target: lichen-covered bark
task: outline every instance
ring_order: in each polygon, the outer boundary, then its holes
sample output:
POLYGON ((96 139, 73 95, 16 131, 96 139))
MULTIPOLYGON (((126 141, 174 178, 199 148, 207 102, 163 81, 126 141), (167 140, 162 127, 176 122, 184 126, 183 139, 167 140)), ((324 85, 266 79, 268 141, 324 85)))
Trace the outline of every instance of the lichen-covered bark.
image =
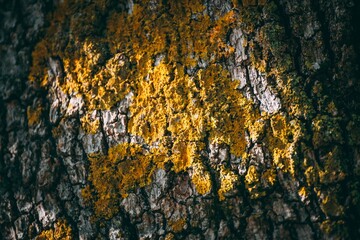
POLYGON ((0 235, 2 239, 270 239, 356 239, 360 237, 360 173, 359 56, 357 14, 360 4, 351 0, 286 1, 280 0, 256 1, 156 1, 71 0, 59 1, 19 1, 0 1, 0 44, 1 49, 0 104, 0 235))

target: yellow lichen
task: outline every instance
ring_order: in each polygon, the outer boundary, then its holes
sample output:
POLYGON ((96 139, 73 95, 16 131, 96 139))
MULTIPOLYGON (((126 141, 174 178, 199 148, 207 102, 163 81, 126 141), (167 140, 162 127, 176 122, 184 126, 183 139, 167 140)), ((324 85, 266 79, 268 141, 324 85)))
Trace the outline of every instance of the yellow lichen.
POLYGON ((247 173, 245 176, 245 182, 249 191, 251 192, 253 190, 253 186, 260 181, 258 171, 257 173, 256 166, 252 165, 250 166, 249 167, 247 173))
POLYGON ((220 170, 220 178, 219 176, 220 182, 220 187, 218 191, 219 200, 223 200, 225 199, 225 195, 224 194, 234 189, 237 181, 238 183, 238 177, 236 174, 229 170, 224 168, 225 167, 221 167, 220 170))
POLYGON ((317 182, 318 176, 314 167, 313 166, 309 166, 306 170, 305 173, 306 179, 308 186, 310 186, 315 183, 317 182))
POLYGON ((306 188, 305 187, 301 187, 298 191, 298 195, 299 195, 302 201, 303 201, 308 198, 308 192, 306 188))
POLYGON ((89 156, 90 164, 90 173, 89 178, 94 188, 93 194, 89 188, 85 188, 83 191, 83 198, 89 202, 95 202, 94 207, 95 212, 99 217, 110 218, 118 211, 117 205, 120 197, 127 197, 129 190, 130 190, 138 186, 144 186, 150 182, 152 174, 156 169, 163 167, 164 157, 154 151, 153 153, 147 152, 139 145, 124 143, 109 149, 108 155, 93 154, 89 156), (91 198, 95 197, 95 201, 91 198))
POLYGON ((271 186, 274 185, 274 184, 276 180, 276 171, 273 169, 269 169, 265 171, 262 174, 262 178, 267 184, 267 185, 271 186))
POLYGON ((38 240, 69 240, 73 239, 72 234, 72 230, 70 226, 68 225, 66 220, 62 220, 60 219, 55 223, 54 228, 47 230, 45 230, 38 235, 35 239, 38 240))
POLYGON ((265 121, 262 119, 260 119, 250 124, 248 124, 248 128, 251 140, 254 142, 256 142, 260 139, 258 138, 264 137, 261 135, 263 135, 265 128, 265 121))
MULTIPOLYGON (((273 166, 261 171, 251 165, 244 180, 246 187, 255 197, 265 194, 258 185, 271 186, 275 185, 277 169, 295 175, 295 151, 297 142, 300 138, 302 126, 294 116, 301 116, 303 96, 299 97, 294 87, 300 80, 291 76, 285 78, 283 74, 290 66, 287 55, 285 63, 268 69, 267 62, 271 51, 277 58, 284 50, 271 40, 285 31, 280 25, 260 28, 258 39, 265 46, 262 53, 255 41, 244 42, 255 50, 250 55, 251 64, 264 74, 275 79, 290 111, 290 117, 278 113, 272 116, 260 112, 238 89, 239 81, 232 81, 229 72, 219 63, 234 53, 234 49, 227 44, 226 38, 232 28, 240 24, 245 34, 253 31, 261 19, 259 11, 249 11, 242 9, 239 14, 231 11, 214 20, 210 18, 202 1, 183 0, 179 1, 158 2, 155 7, 148 1, 135 1, 131 14, 110 9, 111 4, 106 1, 65 0, 54 13, 53 20, 43 40, 38 43, 33 53, 33 64, 29 77, 31 81, 39 82, 43 86, 47 85, 46 65, 49 57, 58 55, 64 64, 64 81, 57 81, 63 91, 83 98, 87 112, 81 119, 81 124, 86 133, 96 133, 99 127, 99 120, 90 114, 97 110, 110 108, 131 91, 133 95, 127 129, 129 133, 142 139, 147 150, 140 145, 123 143, 113 147, 104 155, 89 155, 91 173, 89 179, 94 189, 87 188, 84 198, 91 199, 94 194, 95 213, 108 219, 117 211, 117 197, 125 197, 134 188, 148 184, 155 169, 160 168, 171 161, 173 171, 179 172, 191 169, 193 173, 191 180, 200 194, 207 194, 212 188, 209 171, 200 160, 201 152, 207 149, 206 143, 228 145, 231 154, 245 160, 249 156, 247 132, 252 143, 264 139, 273 159, 273 166), (62 29, 69 29, 69 36, 60 35, 62 29)), ((220 177, 220 187, 216 190, 221 200, 235 187, 240 178, 236 174, 223 166, 215 169, 220 177)), ((266 1, 253 1, 258 5, 263 5, 266 1)))
POLYGON ((169 233, 165 236, 165 240, 173 240, 175 237, 173 233, 169 233))
POLYGON ((200 161, 193 164, 192 165, 193 173, 191 177, 191 180, 192 182, 195 186, 196 190, 198 193, 203 195, 208 193, 211 191, 212 185, 209 172, 205 170, 205 169, 201 162, 200 161))
POLYGON ((41 106, 35 106, 34 108, 30 106, 27 107, 27 112, 28 126, 31 126, 29 127, 36 125, 38 123, 39 123, 43 109, 41 106))
POLYGON ((84 116, 80 118, 81 126, 83 130, 87 133, 94 134, 98 131, 100 124, 100 123, 99 119, 94 119, 92 116, 92 114, 85 114, 84 116))
POLYGON ((184 229, 184 228, 186 224, 186 219, 182 218, 178 219, 174 221, 169 221, 169 226, 172 230, 172 231, 176 233, 179 232, 184 229))
POLYGON ((299 122, 294 120, 289 122, 286 117, 278 114, 270 118, 271 127, 272 133, 267 137, 267 141, 269 141, 269 147, 272 152, 273 156, 273 160, 276 167, 284 171, 289 173, 294 177, 295 169, 295 165, 293 155, 296 154, 295 149, 298 140, 301 136, 301 126, 299 122))
MULTIPOLYGON (((110 11, 103 34, 99 34, 94 24, 99 21, 110 5, 106 2, 98 1, 92 2, 68 0, 60 4, 59 10, 54 13, 54 19, 44 39, 36 47, 33 53, 34 63, 30 73, 30 81, 39 81, 46 87, 47 76, 44 70, 49 56, 59 56, 63 61, 65 81, 57 82, 63 91, 83 98, 87 112, 81 119, 82 128, 88 133, 98 132, 99 120, 91 115, 94 110, 110 108, 132 90, 134 96, 130 109, 131 115, 128 125, 129 133, 142 138, 152 149, 143 156, 139 152, 135 154, 138 161, 126 161, 115 164, 118 169, 126 167, 129 171, 119 172, 109 171, 114 167, 113 154, 129 147, 122 144, 111 148, 107 156, 89 156, 92 172, 89 178, 101 200, 97 202, 97 208, 106 211, 106 206, 111 205, 111 194, 102 189, 99 181, 104 173, 109 185, 114 181, 121 185, 121 196, 126 196, 128 190, 135 186, 145 185, 149 180, 153 169, 167 162, 172 162, 174 172, 180 172, 191 168, 195 169, 192 180, 199 193, 208 193, 212 186, 208 172, 198 165, 199 153, 205 149, 205 139, 208 135, 211 142, 229 145, 231 154, 246 157, 246 145, 245 132, 248 128, 254 138, 258 137, 264 129, 260 114, 238 89, 238 81, 232 81, 227 70, 217 63, 219 59, 230 56, 235 50, 226 43, 225 36, 236 21, 236 15, 232 10, 213 22, 205 12, 205 7, 201 1, 172 1, 167 3, 169 11, 161 12, 152 10, 148 2, 136 2, 132 14, 110 11), (61 26, 72 30, 67 43, 64 39, 56 41, 61 26), (186 70, 197 66, 199 62, 206 63, 207 67, 198 70, 193 74, 187 74, 186 70), (84 18, 72 17, 70 22, 66 16, 73 16, 76 11, 80 11, 85 16, 89 16, 90 22, 86 22, 84 18), (152 160, 160 155, 156 164, 152 160), (199 173, 205 173, 200 178, 199 173)), ((237 177, 224 168, 221 173, 222 184, 219 190, 219 196, 231 189, 237 177)), ((117 157, 126 158, 128 152, 117 157)), ((158 9, 164 8, 163 3, 159 3, 158 9)), ((112 214, 104 213, 107 217, 112 214)))
POLYGON ((251 165, 248 170, 245 176, 245 182, 248 184, 252 184, 259 181, 259 176, 256 170, 256 167, 253 165, 251 165))

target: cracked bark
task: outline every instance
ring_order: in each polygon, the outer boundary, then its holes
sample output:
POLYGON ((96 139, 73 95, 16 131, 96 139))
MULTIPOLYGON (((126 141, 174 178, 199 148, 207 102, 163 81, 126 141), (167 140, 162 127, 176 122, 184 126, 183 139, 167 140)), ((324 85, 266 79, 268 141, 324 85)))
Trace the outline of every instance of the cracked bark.
MULTIPOLYGON (((211 143, 206 137, 205 151, 201 153, 201 160, 209 173, 212 184, 211 191, 203 195, 199 194, 191 180, 191 169, 176 174, 169 164, 153 173, 151 183, 143 187, 137 187, 125 198, 118 200, 119 212, 110 219, 94 220, 94 209, 84 203, 81 191, 88 183, 89 165, 88 153, 106 154, 110 148, 121 142, 144 143, 142 138, 129 134, 128 124, 130 116, 131 92, 110 109, 89 111, 81 97, 65 93, 60 86, 64 80, 64 68, 60 57, 49 56, 48 72, 52 87, 42 88, 28 79, 35 44, 41 40, 52 20, 49 13, 56 10, 59 1, 2 0, 0 12, 0 49, 1 53, 0 102, 0 233, 1 239, 34 239, 45 230, 53 229, 59 219, 65 219, 72 230, 72 238, 81 239, 213 239, 360 239, 360 200, 359 184, 360 164, 359 67, 359 27, 356 23, 360 6, 358 2, 349 0, 315 1, 266 1, 243 1, 243 5, 229 1, 203 1, 209 15, 213 20, 233 9, 237 15, 245 7, 249 14, 256 13, 258 17, 246 21, 228 32, 227 43, 234 48, 234 54, 222 60, 221 64, 229 71, 232 78, 240 81, 239 89, 262 112, 271 115, 279 114, 300 122, 304 133, 294 146, 296 173, 294 178, 277 166, 275 183, 273 187, 260 176, 254 191, 265 195, 255 198, 249 190, 248 174, 252 167, 262 174, 275 164, 270 144, 266 139, 273 125, 272 120, 264 119, 264 131, 256 137, 247 132, 247 159, 240 160, 231 154, 228 145, 211 143), (239 177, 237 187, 224 194, 225 200, 218 199, 220 184, 218 166, 225 166, 239 177), (99 121, 99 129, 90 134, 81 128, 81 117, 88 113, 92 121, 99 121), (276 66, 287 66, 284 75, 297 79, 297 83, 284 82, 268 72, 276 66), (293 113, 292 108, 296 98, 285 96, 289 89, 310 102, 299 102, 303 108, 293 113), (338 161, 340 170, 325 171, 338 161), (324 170, 324 174, 310 172, 311 167, 324 170), (37 120, 31 120, 32 113, 39 109, 37 120), (254 66, 253 55, 257 61, 263 61, 264 65, 254 66), (307 194, 300 194, 302 186, 306 186, 307 194), (252 22, 255 29, 248 30, 252 22)), ((116 9, 132 12, 133 1, 122 1, 116 9)), ((191 76, 208 63, 200 63, 193 69, 186 69, 191 76)), ((120 60, 130 69, 131 63, 124 55, 120 60)), ((154 10, 159 2, 153 0, 154 10)), ((103 15, 105 23, 109 13, 103 15)))

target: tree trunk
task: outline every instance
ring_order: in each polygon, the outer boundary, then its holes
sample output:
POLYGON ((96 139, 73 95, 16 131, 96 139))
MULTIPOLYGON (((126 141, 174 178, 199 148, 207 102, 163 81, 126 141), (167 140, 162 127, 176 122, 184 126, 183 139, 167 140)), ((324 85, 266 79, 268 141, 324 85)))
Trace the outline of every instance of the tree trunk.
POLYGON ((360 3, 352 0, 286 1, 282 0, 256 1, 207 1, 67 0, 62 1, 18 0, 12 1, 0 0, 0 24, 1 64, 0 87, 0 239, 360 239, 360 148, 359 20, 360 3))

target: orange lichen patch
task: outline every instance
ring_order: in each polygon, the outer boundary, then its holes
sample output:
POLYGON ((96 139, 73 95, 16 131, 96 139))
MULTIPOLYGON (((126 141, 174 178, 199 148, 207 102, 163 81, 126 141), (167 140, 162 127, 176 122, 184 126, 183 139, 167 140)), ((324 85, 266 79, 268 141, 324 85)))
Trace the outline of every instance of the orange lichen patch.
POLYGON ((250 197, 255 199, 258 198, 265 196, 267 194, 267 190, 271 188, 275 183, 277 179, 277 173, 274 167, 265 170, 261 170, 254 165, 250 165, 247 172, 245 176, 245 186, 248 191, 249 191, 250 195, 250 197))
POLYGON ((220 187, 218 191, 219 201, 226 199, 224 194, 234 189, 239 179, 238 175, 222 166, 220 168, 220 178, 219 176, 220 182, 220 187))
POLYGON ((305 187, 301 187, 298 191, 298 195, 299 195, 302 201, 303 201, 308 198, 308 191, 305 187))
MULTIPOLYGON (((52 16, 52 20, 44 39, 37 44, 33 53, 33 62, 29 76, 30 81, 40 82, 42 86, 46 86, 48 80, 46 68, 49 57, 58 56, 62 59, 65 72, 64 78, 67 80, 59 82, 60 86, 64 92, 71 94, 71 93, 80 94, 83 98, 89 110, 100 108, 109 108, 116 102, 122 99, 124 95, 122 93, 126 94, 125 87, 125 79, 117 75, 117 82, 110 87, 106 87, 108 82, 112 76, 112 72, 107 68, 100 67, 105 64, 108 43, 104 39, 99 37, 97 24, 100 24, 103 15, 109 6, 110 1, 94 1, 90 3, 86 1, 64 0, 59 6, 52 16), (62 32, 69 31, 70 33, 65 36, 62 32)), ((118 69, 122 67, 116 63, 118 69)), ((112 63, 110 58, 108 65, 112 63)))
MULTIPOLYGON (((258 121, 253 121, 253 120, 249 123, 247 124, 248 126, 249 135, 252 141, 255 142, 256 142, 262 138, 264 134, 265 130, 265 123, 264 119, 260 118, 262 119, 257 120, 258 121)), ((254 118, 256 119, 256 117, 254 118)))
POLYGON ((301 136, 301 126, 299 122, 295 120, 290 121, 284 116, 277 114, 270 118, 271 129, 271 133, 266 140, 269 141, 269 148, 272 152, 273 156, 273 160, 276 167, 284 171, 290 173, 293 177, 295 173, 295 163, 293 157, 295 153, 295 147, 297 142, 301 136))
POLYGON ((173 170, 176 172, 178 172, 186 170, 192 165, 197 153, 196 152, 196 148, 195 143, 177 142, 175 142, 172 149, 172 154, 170 158, 174 165, 173 170))
MULTIPOLYGON (((239 155, 244 154, 246 146, 245 135, 245 121, 249 126, 252 122, 249 118, 256 115, 250 104, 237 89, 237 82, 232 82, 228 72, 216 63, 218 59, 232 54, 233 49, 225 43, 225 36, 235 20, 234 12, 229 12, 215 21, 211 21, 209 16, 204 14, 205 6, 200 2, 181 1, 169 2, 169 12, 160 10, 163 6, 160 2, 157 10, 151 9, 146 1, 134 4, 133 14, 110 12, 105 30, 101 37, 92 26, 108 5, 98 9, 99 14, 92 14, 98 2, 93 4, 81 2, 80 11, 90 18, 92 23, 84 23, 78 18, 71 18, 71 22, 55 12, 57 21, 71 29, 71 39, 63 52, 52 44, 53 40, 50 34, 34 51, 35 62, 45 64, 47 55, 58 55, 63 61, 66 81, 59 82, 61 88, 67 93, 82 96, 88 113, 81 118, 82 128, 89 133, 96 133, 100 122, 89 114, 92 110, 109 108, 131 90, 135 94, 130 108, 129 133, 141 137, 152 150, 145 153, 141 151, 142 147, 121 144, 110 149, 106 156, 89 155, 91 172, 89 179, 94 187, 94 192, 88 187, 84 192, 84 198, 90 199, 95 194, 94 206, 97 215, 107 218, 111 217, 116 208, 117 202, 113 200, 118 196, 126 197, 128 191, 135 187, 146 185, 150 180, 152 172, 170 160, 176 173, 193 167, 195 171, 192 180, 199 193, 205 194, 211 190, 210 176, 198 160, 199 152, 205 148, 204 139, 208 133, 212 140, 229 144, 232 153, 239 155), (185 73, 187 68, 197 67, 199 61, 209 66, 191 76, 185 73), (82 34, 84 28, 95 35, 82 34), (170 139, 173 144, 166 144, 170 139), (124 159, 119 162, 114 159, 124 159)), ((222 174, 223 184, 220 191, 220 196, 231 188, 237 178, 229 173, 222 174)), ((64 15, 71 15, 76 6, 69 6, 73 1, 66 1, 61 6, 64 15)), ((41 79, 41 73, 35 67, 30 75, 35 79, 41 79)), ((51 26, 50 32, 56 33, 56 26, 51 26)))
MULTIPOLYGON (((68 0, 60 4, 58 11, 54 12, 53 20, 44 39, 37 45, 33 53, 33 65, 29 77, 31 81, 40 81, 46 82, 47 76, 45 69, 48 58, 52 56, 59 56, 64 62, 65 75, 66 81, 60 84, 64 91, 70 93, 78 93, 82 95, 90 110, 101 108, 108 108, 123 97, 128 87, 129 80, 133 84, 145 78, 151 69, 154 57, 160 54, 166 53, 166 59, 170 62, 184 62, 184 67, 195 66, 198 60, 207 61, 215 59, 216 54, 220 57, 232 51, 223 40, 224 36, 235 21, 234 12, 229 12, 215 22, 211 22, 209 16, 204 14, 205 6, 200 2, 177 1, 169 3, 169 12, 153 10, 148 2, 139 2, 134 5, 133 14, 110 12, 104 34, 98 30, 97 24, 103 21, 102 17, 107 11, 110 5, 109 1, 96 1, 92 2, 68 0), (133 67, 131 70, 128 65, 114 62, 118 54, 127 56, 133 67), (70 29, 69 41, 63 36, 58 36, 61 28, 70 29), (103 68, 106 61, 108 61, 107 67, 103 68), (197 16, 195 20, 189 16, 197 16), (203 31, 205 34, 196 34, 203 31), (108 66, 112 64, 111 71, 108 66), (110 80, 113 84, 109 85, 110 80)), ((164 8, 160 2, 158 9, 164 8)))
POLYGON ((117 208, 120 197, 126 197, 130 190, 138 186, 142 187, 149 183, 151 180, 152 173, 157 169, 163 167, 164 158, 155 151, 152 153, 146 152, 140 145, 124 143, 109 149, 108 155, 103 155, 93 154, 89 156, 90 164, 90 172, 89 179, 94 187, 94 193, 87 187, 83 192, 83 198, 89 202, 94 202, 94 209, 97 216, 108 219, 118 212, 118 208, 117 208))
POLYGON ((165 110, 166 103, 164 98, 162 97, 164 88, 168 82, 170 82, 169 72, 164 64, 160 64, 151 72, 149 74, 149 79, 139 82, 138 89, 139 95, 135 98, 133 103, 130 108, 132 116, 129 122, 129 131, 135 135, 142 136, 147 143, 159 141, 164 134, 166 129, 166 108, 165 110))
POLYGON ((186 225, 186 219, 182 218, 179 219, 174 221, 169 221, 169 225, 173 232, 177 233, 178 232, 182 231, 186 225))
POLYGON ((68 225, 66 220, 58 220, 55 224, 54 228, 52 229, 46 230, 40 233, 35 239, 38 240, 69 240, 73 239, 72 234, 72 230, 70 226, 68 225))
POLYGON ((252 195, 252 197, 256 198, 258 197, 258 193, 256 191, 260 182, 260 175, 256 168, 256 166, 252 165, 250 166, 249 167, 247 173, 245 176, 245 185, 247 189, 252 195))
POLYGON ((129 124, 129 132, 135 135, 140 136, 150 145, 160 142, 169 137, 174 141, 171 149, 172 155, 170 159, 174 164, 174 171, 182 171, 190 167, 197 154, 204 147, 203 140, 208 131, 211 141, 229 144, 231 152, 238 156, 244 154, 246 146, 245 133, 245 127, 251 124, 258 115, 251 105, 236 88, 239 83, 231 81, 227 71, 215 63, 204 70, 200 70, 197 75, 193 77, 183 74, 183 70, 178 65, 170 75, 172 67, 161 62, 150 71, 147 79, 140 82, 138 88, 141 95, 135 97, 130 109, 132 115, 129 124))
POLYGON ((85 114, 84 116, 80 118, 80 119, 82 130, 83 128, 86 133, 94 134, 98 131, 100 124, 100 122, 98 118, 94 119, 92 116, 92 114, 85 114))
POLYGON ((245 129, 260 117, 260 114, 255 109, 250 101, 248 100, 237 90, 238 82, 229 80, 228 72, 215 65, 209 67, 203 71, 200 71, 198 75, 199 81, 201 88, 199 92, 204 111, 205 128, 210 132, 209 137, 212 142, 229 144, 230 148, 230 152, 236 156, 240 156, 245 153, 246 146, 245 129))
POLYGON ((90 111, 94 109, 102 109, 109 108, 122 99, 129 92, 127 75, 129 74, 127 69, 121 66, 121 54, 116 55, 105 63, 104 56, 102 56, 104 50, 102 50, 104 43, 98 43, 95 45, 91 42, 89 43, 85 42, 83 48, 79 50, 82 57, 74 60, 64 59, 64 67, 66 70, 66 76, 67 80, 61 86, 64 91, 70 94, 78 94, 82 96, 85 102, 87 107, 90 111), (104 61, 105 67, 99 68, 104 61))
POLYGON ((276 171, 273 169, 269 169, 263 172, 261 177, 264 182, 265 180, 265 183, 269 186, 273 186, 276 181, 276 171))
POLYGON ((196 191, 200 194, 204 195, 210 192, 212 187, 212 185, 209 172, 205 170, 205 168, 201 162, 199 161, 197 162, 192 164, 192 171, 191 180, 192 182, 195 186, 196 191))
POLYGON ((310 166, 305 170, 306 182, 307 180, 307 185, 310 186, 313 184, 318 182, 318 174, 315 168, 316 167, 310 166))
MULTIPOLYGON (((142 137, 146 143, 153 147, 162 158, 155 157, 154 151, 143 156, 136 154, 137 161, 126 161, 115 165, 127 167, 128 171, 121 173, 109 172, 110 183, 105 184, 107 186, 112 182, 120 182, 114 178, 121 176, 120 184, 123 198, 127 191, 133 187, 147 184, 154 169, 164 163, 169 161, 173 162, 173 171, 178 172, 193 168, 192 180, 199 194, 205 194, 211 190, 210 175, 203 168, 198 159, 199 153, 205 146, 204 142, 205 132, 209 133, 211 140, 229 144, 231 152, 240 155, 244 153, 246 148, 245 133, 246 124, 252 124, 251 117, 258 116, 251 105, 236 88, 238 83, 231 81, 224 70, 219 66, 215 65, 208 70, 200 71, 196 77, 185 76, 175 71, 171 82, 167 66, 162 62, 149 73, 149 78, 139 83, 142 94, 136 97, 130 108, 132 114, 129 125, 130 133, 142 137), (172 145, 168 147, 166 143, 170 138, 172 145), (157 163, 152 162, 152 158, 158 158, 157 163), (170 151, 171 155, 167 157, 165 153, 170 151), (197 88, 195 80, 200 84, 197 88), (150 162, 152 166, 149 170, 150 162)), ((124 145, 120 144, 115 151, 109 151, 108 155, 91 161, 91 168, 97 171, 109 164, 108 168, 114 164, 108 160, 125 158, 134 154, 124 150, 124 145), (99 165, 95 162, 106 162, 99 165)), ((236 174, 222 167, 220 174, 221 187, 218 192, 220 199, 224 199, 224 194, 233 189, 238 178, 236 174)), ((98 215, 109 205, 108 201, 114 197, 104 194, 104 198, 99 205, 98 215)), ((93 174, 89 179, 95 186, 96 178, 104 185, 104 178, 93 174)))
POLYGON ((169 233, 165 236, 165 240, 171 240, 175 239, 175 237, 173 233, 169 233))
POLYGON ((27 112, 28 126, 33 126, 38 123, 39 123, 43 110, 43 108, 39 105, 38 105, 34 107, 34 108, 30 106, 27 107, 27 112))

